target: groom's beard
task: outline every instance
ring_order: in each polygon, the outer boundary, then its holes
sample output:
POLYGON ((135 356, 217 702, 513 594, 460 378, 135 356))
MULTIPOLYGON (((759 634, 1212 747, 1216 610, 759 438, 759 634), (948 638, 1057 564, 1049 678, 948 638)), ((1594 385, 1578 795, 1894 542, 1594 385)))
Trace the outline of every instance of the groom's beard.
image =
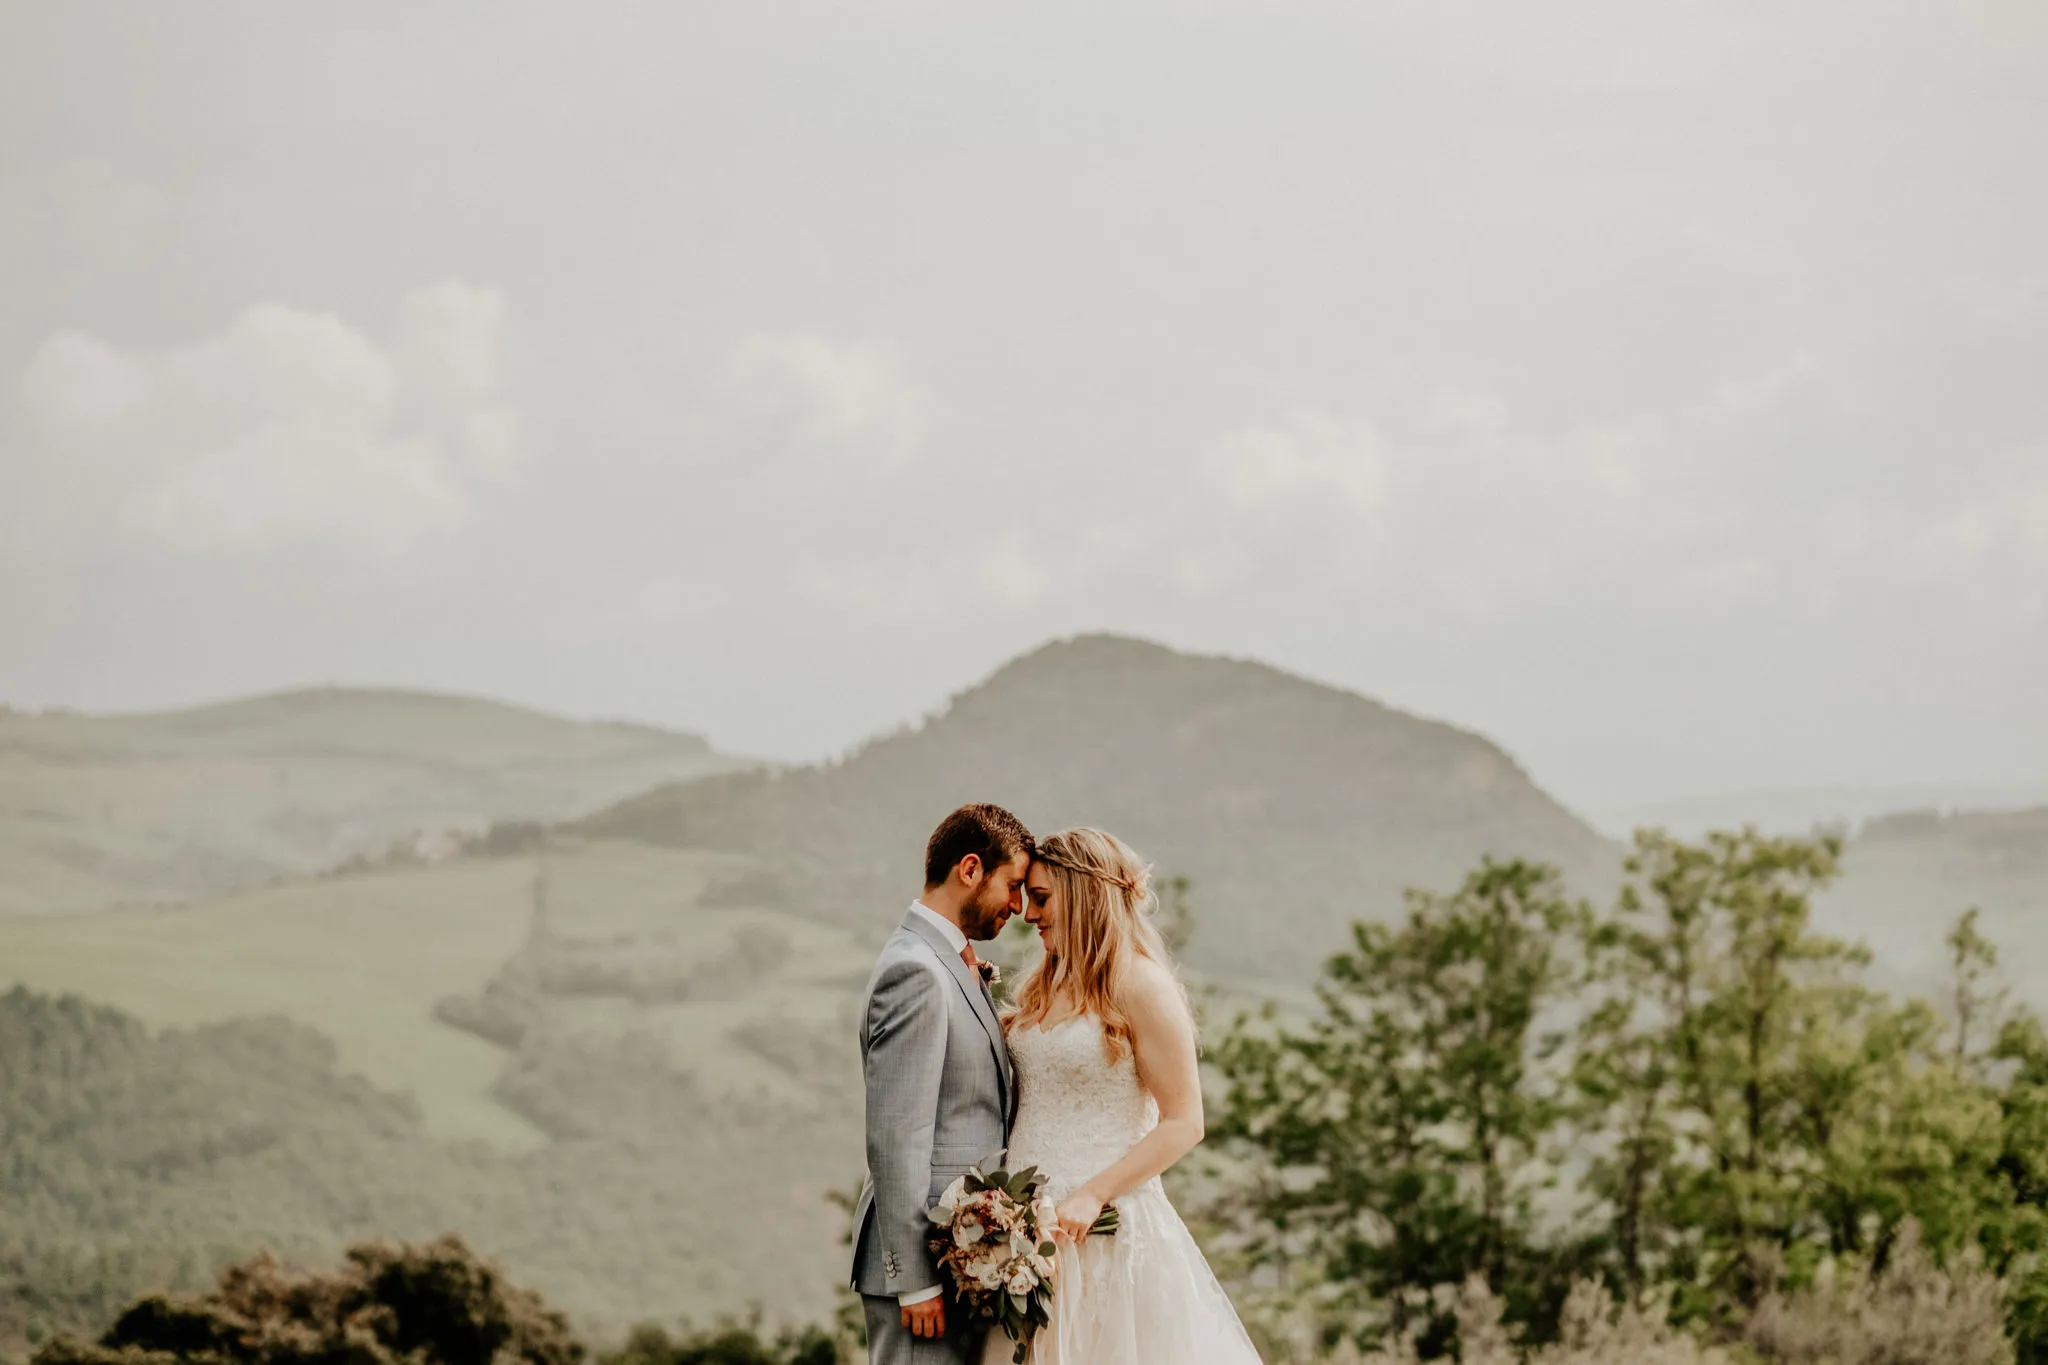
POLYGON ((1008 904, 1006 899, 991 906, 977 900, 969 905, 962 919, 962 932, 971 940, 988 940, 995 937, 1008 911, 1008 904))

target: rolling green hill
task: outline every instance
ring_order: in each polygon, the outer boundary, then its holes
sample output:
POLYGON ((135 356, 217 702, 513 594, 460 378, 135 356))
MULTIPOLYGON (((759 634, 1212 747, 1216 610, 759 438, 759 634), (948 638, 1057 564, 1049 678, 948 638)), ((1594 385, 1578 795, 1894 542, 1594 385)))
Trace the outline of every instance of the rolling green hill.
MULTIPOLYGON (((427 1131, 446 1139, 479 1139, 506 1151, 543 1146, 549 1134, 506 1100, 501 1084, 518 1051, 472 1028, 459 1003, 539 962, 547 975, 521 1001, 545 1016, 535 1034, 615 1040, 632 1034, 659 1043, 663 1065, 696 1078, 714 1098, 800 1100, 816 1078, 779 1072, 743 1037, 836 1024, 865 977, 865 946, 846 930, 770 908, 702 903, 705 891, 744 863, 740 859, 639 845, 600 843, 554 851, 545 862, 545 915, 536 926, 534 857, 478 857, 258 888, 180 907, 0 921, 0 989, 20 984, 113 1005, 151 1026, 190 1027, 255 1016, 288 1017, 333 1041, 341 1067, 413 1099, 427 1131)), ((850 1030, 832 1060, 850 1066, 850 1030)))
POLYGON ((1169 873, 1193 879, 1202 917, 1190 961, 1217 973, 1299 983, 1312 976, 1351 920, 1396 914, 1404 887, 1452 885, 1483 853, 1547 858, 1589 890, 1611 881, 1618 851, 1542 791, 1504 752, 1481 736, 1247 661, 1192 656, 1128 638, 1091 636, 1054 643, 1011 663, 922 725, 877 739, 841 761, 797 770, 740 772, 671 785, 587 817, 579 827, 592 835, 755 856, 789 908, 879 933, 920 880, 923 842, 938 819, 959 802, 983 798, 1009 806, 1037 830, 1087 822, 1114 830, 1169 873))
MULTIPOLYGON (((857 1181, 860 1163, 854 1017, 873 947, 916 887, 928 828, 959 800, 1002 800, 1040 829, 1083 820, 1112 828, 1194 886, 1191 966, 1223 1003, 1302 991, 1352 918, 1393 916, 1404 886, 1451 887, 1482 854, 1525 854, 1558 863, 1579 893, 1603 897, 1621 856, 1482 737, 1244 661, 1193 657, 1127 639, 1084 636, 1022 657, 930 718, 829 764, 779 772, 726 770, 698 741, 629 727, 575 724, 477 701, 378 693, 300 693, 161 717, 0 716, 0 907, 74 912, 0 916, 0 998, 0 1035, 0 1111, 39 1116, 0 1127, 0 1328, 9 1266, 59 1265, 77 1304, 267 1242, 317 1258, 370 1231, 422 1236, 454 1226, 601 1332, 649 1315, 712 1315, 760 1300, 778 1317, 821 1314, 844 1255, 826 1194, 857 1181), (557 814, 654 782, 654 788, 553 830, 515 823, 439 859, 364 860, 314 876, 374 830, 557 814)), ((1896 974, 1923 978, 1956 911, 1977 902, 2025 998, 2048 1000, 2048 957, 2033 945, 2048 902, 2048 811, 1877 820, 1848 846, 1845 878, 1820 903, 1825 926, 1867 939, 1896 974)))
POLYGON ((423 1239, 454 1228, 576 1313, 580 1325, 607 1337, 644 1318, 706 1317, 757 1302, 776 1319, 814 1320, 828 1310, 842 1258, 834 1240, 842 1219, 818 1191, 845 1182, 846 1155, 814 1121, 814 1105, 724 1100, 707 1122, 705 1090, 636 1048, 581 1048, 565 1038, 524 1050, 528 1088, 584 1127, 525 1154, 442 1140, 424 1129, 414 1104, 346 1072, 328 1039, 287 1018, 251 1018, 187 1029, 152 1030, 119 1010, 15 989, 0 997, 0 1359, 15 1358, 50 1328, 98 1331, 111 1306, 148 1289, 204 1283, 213 1265, 268 1246, 299 1262, 330 1260, 347 1241, 376 1236, 423 1239))
POLYGON ((656 784, 732 767, 700 738, 631 724, 576 722, 489 701, 418 693, 326 688, 284 693, 172 713, 106 716, 0 710, 0 915, 64 913, 125 903, 179 901, 314 872, 423 829, 475 827, 506 818, 562 820, 656 784))

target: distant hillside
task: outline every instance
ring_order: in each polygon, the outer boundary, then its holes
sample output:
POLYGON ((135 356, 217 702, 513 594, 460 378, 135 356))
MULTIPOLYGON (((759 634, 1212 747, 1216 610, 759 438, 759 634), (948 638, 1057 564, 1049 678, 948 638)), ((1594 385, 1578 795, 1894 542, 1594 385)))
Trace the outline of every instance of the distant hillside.
POLYGON ((1982 911, 1981 928, 1999 946, 2008 977, 2036 1007, 2048 1002, 2048 858, 2048 806, 2029 810, 1900 813, 1871 821, 1846 847, 1843 879, 1817 901, 1816 916, 1831 931, 1863 939, 1875 951, 1881 966, 1924 988, 1935 980, 1943 959, 1942 938, 1961 910, 1974 906, 1982 911))
POLYGON ((0 711, 0 915, 70 912, 122 902, 184 899, 314 871, 422 828, 484 824, 495 819, 567 819, 648 787, 733 766, 698 737, 629 724, 577 722, 484 700, 428 694, 331 688, 292 692, 171 713, 113 716, 0 711))
POLYGON ((1768 833, 1803 836, 1820 827, 1856 831, 1867 823, 1907 811, 1974 811, 2025 807, 2048 800, 2048 783, 1999 785, 1950 783, 1882 787, 1845 785, 1759 789, 1661 801, 1596 814, 1596 826, 1622 836, 1641 826, 1658 827, 1684 838, 1696 838, 1711 830, 1755 826, 1768 833))
MULTIPOLYGON (((1393 915, 1403 885, 1452 886, 1483 852, 1535 854, 1563 865, 1576 893, 1606 898, 1619 856, 1483 738, 1257 665, 1092 636, 1049 646, 1014 662, 921 726, 875 740, 841 762, 785 772, 729 771, 661 786, 537 840, 490 840, 464 857, 384 864, 200 898, 170 911, 141 908, 0 920, 0 1115, 0 1217, 0 1359, 29 1322, 84 1321, 146 1280, 185 1277, 264 1240, 316 1260, 369 1231, 421 1236, 452 1224, 600 1332, 688 1312, 701 1319, 760 1300, 774 1318, 828 1312, 845 1218, 825 1198, 859 1178, 856 1018, 874 941, 918 882, 922 841, 944 810, 973 797, 1005 801, 1040 829, 1083 820, 1113 827, 1194 886, 1196 979, 1218 1024, 1257 995, 1296 999, 1353 917, 1393 915), (74 992, 120 1013, 56 998, 74 992)), ((17 831, 25 720, 53 723, 70 748, 36 753, 34 772, 53 782, 75 764, 82 790, 125 794, 101 827, 74 795, 79 825, 176 848, 164 830, 202 830, 225 845, 248 814, 298 803, 325 821, 366 791, 575 794, 573 776, 625 782, 636 761, 720 763, 692 740, 617 726, 584 726, 458 699, 330 693, 274 698, 158 719, 0 718, 0 788, 17 831), (379 724, 323 719, 318 698, 379 724)), ((1978 903, 2025 999, 2048 1000, 2048 811, 1878 819, 1849 845, 1845 878, 1818 906, 1824 926, 1869 940, 1885 973, 1925 983, 1955 912, 1978 903)), ((1015 935, 992 953, 1014 967, 1028 949, 1015 935)))
POLYGON ((606 1337, 644 1319, 706 1318, 758 1303, 771 1320, 813 1320, 825 1314, 844 1255, 834 1240, 845 1219, 821 1195, 858 1171, 858 1143, 844 1143, 843 1099, 832 1132, 820 1128, 812 1105, 725 1102, 708 1118, 701 1083, 667 1068, 649 1049, 579 1047, 576 1040, 538 1040, 522 1053, 521 1085, 587 1130, 523 1156, 432 1138, 413 1103, 341 1070, 332 1043, 301 1023, 270 1017, 158 1032, 119 1011, 21 989, 0 992, 0 1359, 51 1329, 99 1329, 113 1306, 148 1288, 204 1283, 214 1264, 269 1246, 292 1260, 328 1260, 346 1243, 374 1236, 421 1239, 455 1228, 606 1337))
POLYGON ((790 771, 734 773, 668 786, 587 818, 588 834, 755 855, 793 908, 878 929, 919 884, 923 841, 943 813, 963 800, 990 799, 1014 808, 1035 830, 1088 822, 1116 831, 1157 862, 1162 873, 1192 877, 1198 921, 1191 962, 1231 976, 1303 980, 1337 947, 1349 921, 1395 914, 1404 886, 1451 886, 1484 854, 1537 856, 1556 862, 1589 891, 1610 881, 1616 850, 1540 790, 1507 755, 1482 737, 1251 662, 1183 654, 1128 638, 1091 636, 1051 644, 1011 663, 922 726, 877 739, 841 762, 790 771))

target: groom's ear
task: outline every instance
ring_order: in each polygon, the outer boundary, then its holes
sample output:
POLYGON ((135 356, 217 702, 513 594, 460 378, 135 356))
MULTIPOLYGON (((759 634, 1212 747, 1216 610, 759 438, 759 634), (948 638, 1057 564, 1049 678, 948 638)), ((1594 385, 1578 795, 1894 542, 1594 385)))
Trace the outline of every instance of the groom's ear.
POLYGON ((977 884, 981 877, 983 869, 979 854, 969 853, 955 866, 955 875, 960 877, 968 887, 977 884))

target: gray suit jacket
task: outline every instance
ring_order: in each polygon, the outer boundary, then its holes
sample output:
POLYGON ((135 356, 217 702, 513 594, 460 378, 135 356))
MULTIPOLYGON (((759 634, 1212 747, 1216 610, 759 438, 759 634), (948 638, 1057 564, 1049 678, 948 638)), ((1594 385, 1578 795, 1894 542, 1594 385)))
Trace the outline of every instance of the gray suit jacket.
POLYGON ((1006 1144, 1012 1075, 1001 1026, 981 982, 933 925, 909 913, 885 943, 871 975, 860 1033, 865 1085, 867 1174, 856 1210, 852 1287, 866 1295, 907 1295, 941 1283, 926 1241, 934 1231, 926 1212, 944 1188, 969 1167, 1001 1154, 1006 1144))

